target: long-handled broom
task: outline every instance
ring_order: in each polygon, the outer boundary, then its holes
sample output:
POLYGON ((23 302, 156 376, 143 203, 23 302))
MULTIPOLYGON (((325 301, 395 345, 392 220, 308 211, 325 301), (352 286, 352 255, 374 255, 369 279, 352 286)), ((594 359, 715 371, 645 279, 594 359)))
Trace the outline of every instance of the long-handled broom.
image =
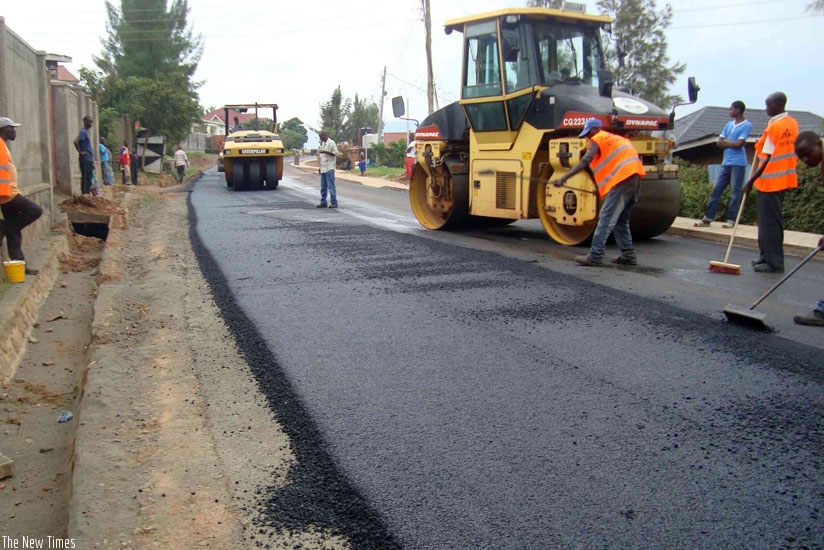
POLYGON ((723 311, 728 321, 749 327, 761 330, 768 330, 768 327, 764 321, 767 315, 753 311, 758 305, 816 255, 824 249, 824 245, 820 245, 806 257, 794 268, 773 286, 769 289, 747 309, 729 304, 725 307, 723 311))
MULTIPOLYGON (((746 193, 742 193, 741 203, 735 221, 726 254, 723 262, 710 261, 708 268, 710 271, 727 274, 732 274, 741 275, 740 265, 728 263, 727 264, 735 236, 742 212, 743 212, 746 200, 746 193)), ((754 156, 750 169, 750 174, 754 173, 758 157, 754 156)))
POLYGON ((728 247, 726 251, 725 257, 723 262, 714 261, 710 261, 708 268, 711 271, 719 273, 741 275, 741 270, 738 264, 727 263, 730 255, 731 250, 741 215, 745 205, 746 198, 746 194, 742 194, 741 202, 733 228, 728 247))

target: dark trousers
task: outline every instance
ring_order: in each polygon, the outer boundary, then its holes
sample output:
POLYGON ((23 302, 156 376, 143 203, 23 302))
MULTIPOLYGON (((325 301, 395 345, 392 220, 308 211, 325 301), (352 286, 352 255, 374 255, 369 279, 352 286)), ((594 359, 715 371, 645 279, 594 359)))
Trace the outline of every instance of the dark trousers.
POLYGON ((92 178, 92 174, 94 170, 94 166, 93 161, 81 159, 80 161, 81 181, 81 194, 87 194, 91 192, 92 178))
POLYGON ((178 180, 181 184, 183 182, 185 171, 185 165, 181 165, 176 167, 177 171, 178 180))
POLYGON ((22 195, 19 194, 10 201, 0 206, 4 218, 2 228, 7 240, 8 255, 10 260, 17 260, 24 261, 25 259, 22 249, 22 230, 29 225, 37 220, 42 215, 43 211, 40 206, 22 195))
POLYGON ((758 238, 759 252, 759 259, 765 262, 774 269, 784 270, 783 236, 783 218, 782 214, 784 191, 768 193, 758 191, 757 197, 758 238))
POLYGON ((130 164, 131 172, 131 183, 136 186, 138 182, 138 167, 136 163, 131 165, 130 164))

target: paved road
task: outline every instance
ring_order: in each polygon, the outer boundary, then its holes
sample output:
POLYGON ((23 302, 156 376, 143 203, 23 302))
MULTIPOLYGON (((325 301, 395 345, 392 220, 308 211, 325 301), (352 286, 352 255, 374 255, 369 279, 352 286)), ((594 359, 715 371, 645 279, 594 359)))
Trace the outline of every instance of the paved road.
MULTIPOLYGON (((419 230, 396 206, 403 194, 341 184, 341 210, 316 210, 315 177, 290 172, 276 192, 232 193, 213 171, 196 184, 191 196, 192 236, 207 280, 276 415, 287 424, 298 458, 291 487, 263 493, 267 520, 272 527, 313 524, 342 531, 363 548, 764 548, 824 546, 822 443, 822 369, 820 332, 783 330, 777 334, 754 333, 722 322, 718 303, 759 294, 766 280, 753 276, 705 279, 706 260, 724 247, 669 238, 642 245, 641 257, 662 260, 637 270, 576 268, 566 259, 578 251, 548 244, 529 223, 494 233, 441 234, 419 230)), ((803 278, 773 303, 776 316, 812 301, 815 280, 803 278)))

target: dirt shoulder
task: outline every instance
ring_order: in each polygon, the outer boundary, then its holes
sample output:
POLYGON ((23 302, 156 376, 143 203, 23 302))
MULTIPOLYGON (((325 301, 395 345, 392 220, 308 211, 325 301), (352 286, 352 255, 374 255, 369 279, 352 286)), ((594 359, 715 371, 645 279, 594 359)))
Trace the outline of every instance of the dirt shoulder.
MULTIPOLYGON (((14 477, 0 481, 0 496, 12 495, 0 509, 4 514, 0 536, 70 539, 76 548, 254 548, 265 547, 346 548, 348 543, 328 533, 261 530, 256 522, 259 495, 267 489, 287 484, 294 459, 289 442, 269 409, 222 319, 198 267, 188 239, 187 188, 140 185, 131 189, 118 185, 103 189, 106 201, 77 208, 95 214, 99 209, 124 210, 123 223, 111 225, 99 268, 88 262, 94 243, 81 238, 80 252, 67 262, 72 272, 63 274, 51 296, 41 313, 36 356, 27 351, 27 358, 0 405, 8 420, 0 429, 29 448, 14 477), (72 411, 75 417, 67 423, 55 422, 60 409, 72 411)), ((214 158, 205 158, 202 166, 212 166, 214 158)))
POLYGON ((73 494, 70 506, 69 535, 88 548, 175 548, 200 546, 212 548, 256 548, 262 545, 326 548, 345 547, 342 542, 327 534, 271 532, 255 528, 257 494, 269 486, 287 483, 293 458, 289 441, 278 426, 220 316, 196 262, 188 239, 187 190, 183 186, 169 188, 139 187, 126 193, 121 202, 130 211, 130 227, 108 245, 99 277, 106 282, 99 287, 92 330, 93 337, 77 437, 73 494))

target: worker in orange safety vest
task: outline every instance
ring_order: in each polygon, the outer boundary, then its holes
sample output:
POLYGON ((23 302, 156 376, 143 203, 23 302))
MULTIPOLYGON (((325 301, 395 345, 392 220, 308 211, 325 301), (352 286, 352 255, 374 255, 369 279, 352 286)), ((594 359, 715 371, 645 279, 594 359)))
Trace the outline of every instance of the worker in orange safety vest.
POLYGON ((756 144, 756 163, 753 172, 742 190, 745 194, 749 193, 754 185, 758 192, 757 197, 757 210, 759 257, 752 262, 754 271, 766 273, 780 273, 784 272, 783 233, 783 201, 786 191, 797 187, 797 178, 796 167, 798 158, 794 150, 794 144, 798 134, 798 122, 784 111, 787 100, 785 93, 775 92, 766 98, 766 112, 771 118, 762 136, 756 144))
POLYGON ((640 188, 640 179, 646 175, 643 165, 630 140, 603 130, 600 119, 592 118, 588 120, 578 138, 589 137, 588 150, 579 163, 564 175, 548 182, 558 187, 563 186, 569 178, 589 167, 594 175, 599 197, 602 201, 599 220, 593 235, 590 252, 586 255, 576 256, 575 260, 578 264, 586 266, 605 266, 604 257, 607 238, 612 232, 622 254, 612 262, 621 265, 637 265, 637 258, 629 228, 629 220, 631 211, 638 199, 640 188))
MULTIPOLYGON (((44 210, 38 204, 21 194, 18 188, 17 171, 11 156, 7 143, 16 139, 17 135, 16 129, 21 125, 6 117, 0 117, 0 209, 3 215, 3 219, 0 223, 0 245, 6 237, 9 259, 15 261, 26 261, 22 249, 22 230, 29 225, 39 219, 44 210)), ((31 275, 37 275, 39 270, 26 265, 25 273, 31 275)))

